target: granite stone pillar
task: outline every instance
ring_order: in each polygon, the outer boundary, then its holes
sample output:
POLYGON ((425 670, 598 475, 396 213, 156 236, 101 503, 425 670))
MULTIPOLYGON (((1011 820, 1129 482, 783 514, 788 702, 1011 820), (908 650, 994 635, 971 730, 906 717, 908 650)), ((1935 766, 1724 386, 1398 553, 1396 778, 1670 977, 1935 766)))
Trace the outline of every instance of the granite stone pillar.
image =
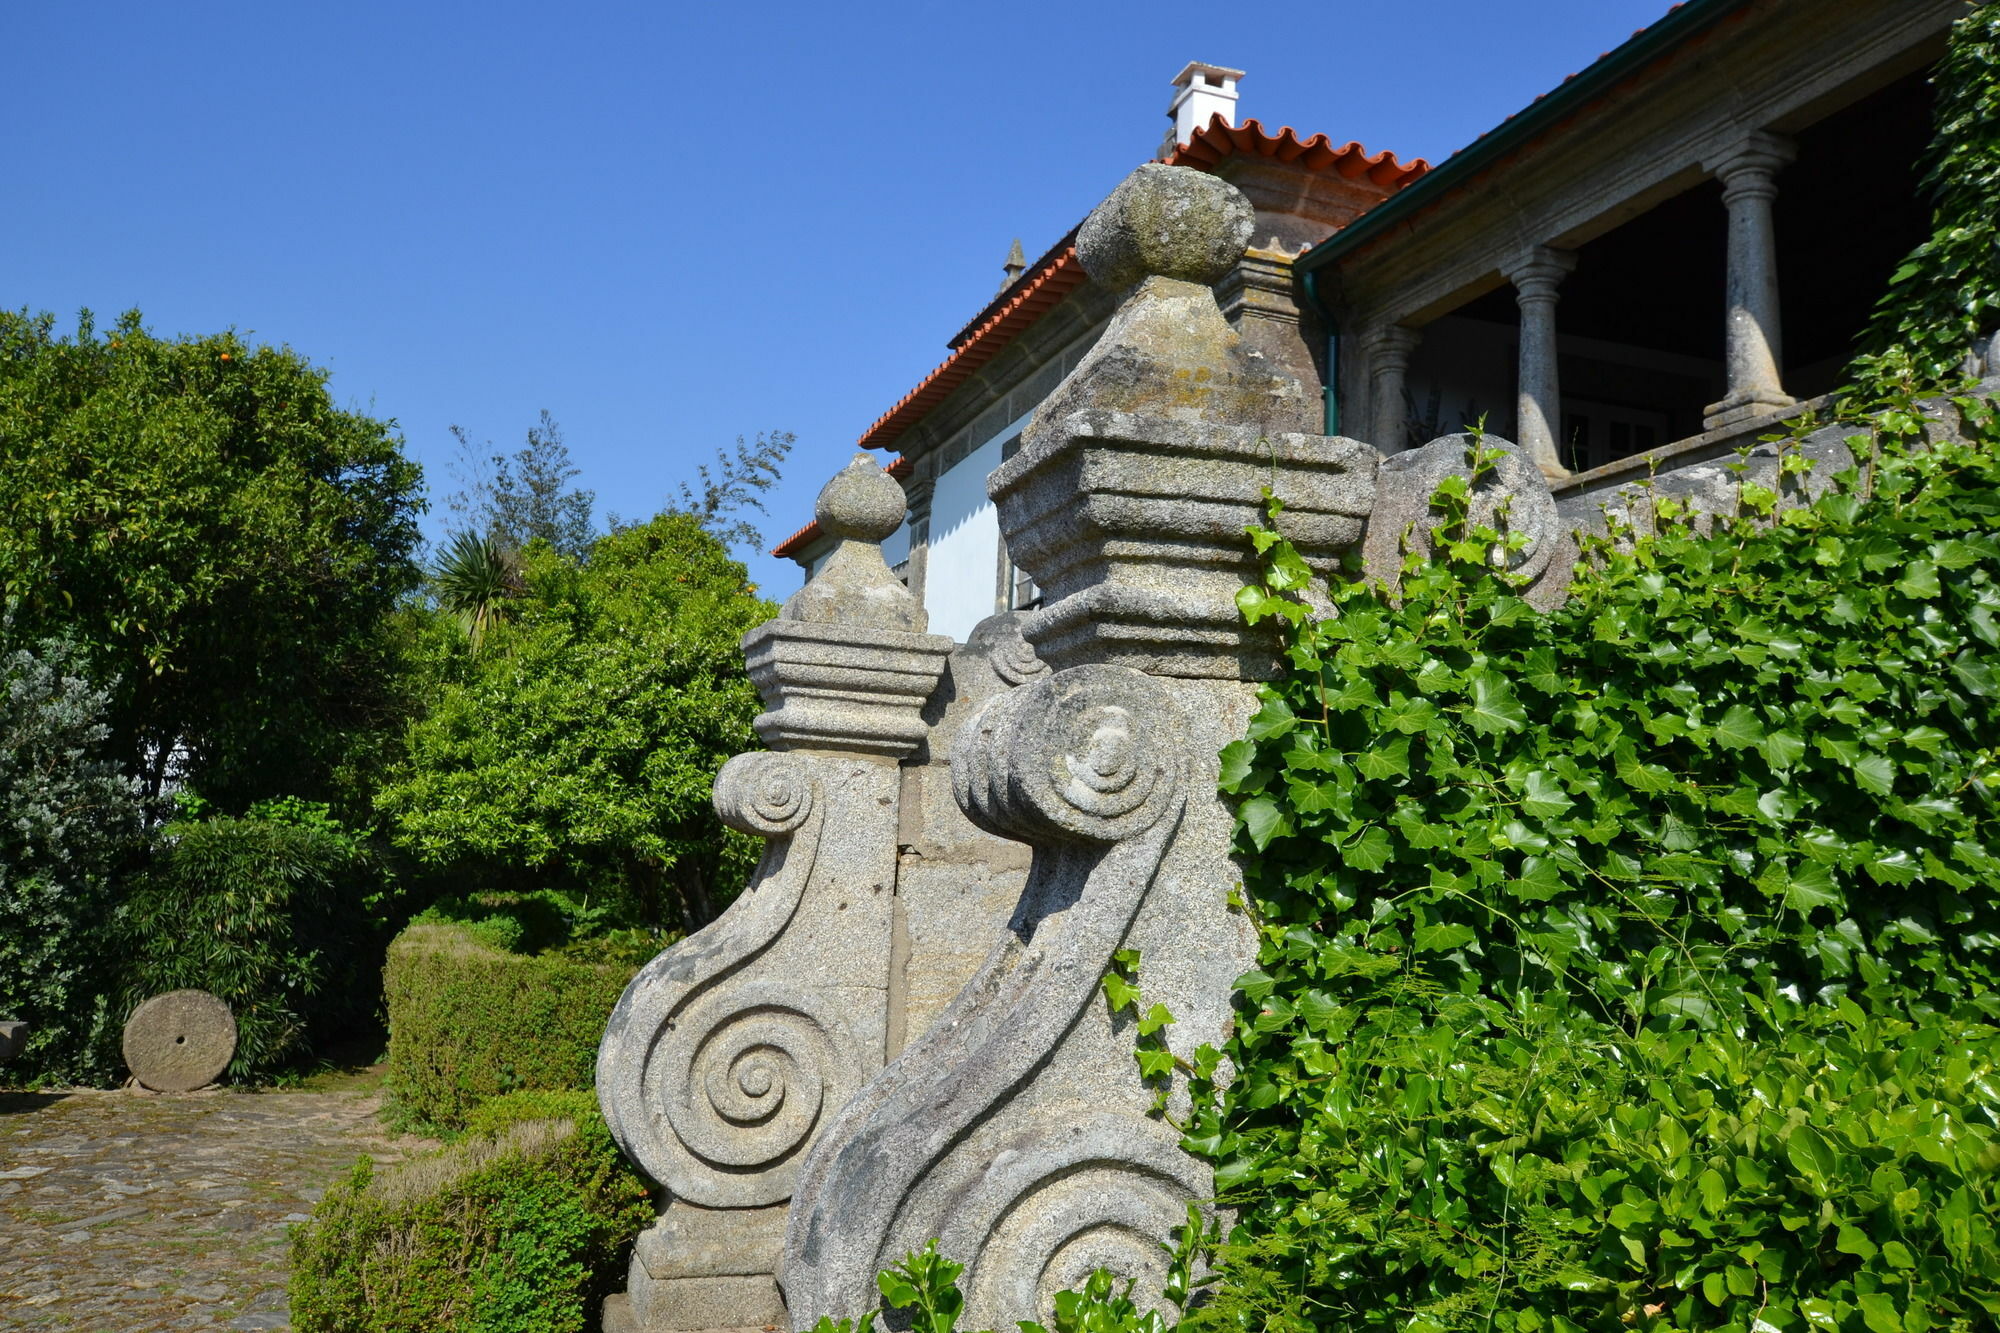
POLYGON ((750 673, 767 706, 755 727, 771 749, 732 758, 715 783, 715 807, 726 824, 769 841, 750 885, 717 921, 662 953, 629 984, 609 1023, 597 1064, 598 1097, 618 1144, 661 1189, 662 1215, 637 1241, 626 1296, 607 1305, 606 1329, 685 1330, 782 1322, 786 1314, 774 1280, 786 1208, 804 1154, 838 1109, 881 1070, 896 1034, 896 897, 901 761, 926 741, 925 707, 955 644, 927 633, 925 612, 885 566, 879 544, 904 518, 904 492, 868 455, 860 455, 821 492, 816 518, 841 543, 811 581, 743 642, 750 673))
POLYGON ((1561 280, 1576 266, 1575 254, 1538 245, 1505 272, 1515 288, 1520 315, 1516 441, 1545 476, 1552 479, 1569 475, 1561 460, 1558 437, 1561 419, 1557 334, 1555 314, 1561 280))
POLYGON ((793 1329, 874 1307, 876 1271, 932 1238, 966 1268, 963 1327, 1009 1328, 1016 1319, 1049 1319, 1052 1297, 1103 1266, 1136 1280, 1139 1301, 1160 1303, 1164 1241, 1214 1189, 1206 1164, 1184 1153, 1156 1101, 1177 1115, 1189 1104, 1183 1075, 1147 1083, 1135 1062, 1133 1017, 1108 1011, 1099 984, 1117 949, 1139 949, 1139 990, 1177 1015, 1166 1041, 1180 1057, 1226 1038, 1233 980, 1255 957, 1255 930, 1228 902, 1242 874, 1229 855, 1233 816, 1218 794, 1218 750, 1243 732, 1254 709, 1254 681, 1277 671, 1278 640, 1241 622, 1233 596, 1257 571, 1242 528, 1263 518, 1266 485, 1287 502, 1280 526, 1323 573, 1362 537, 1379 456, 1364 442, 1313 435, 1317 397, 1232 333, 1209 288, 1243 255, 1253 218, 1247 201, 1227 183, 1194 170, 1146 164, 1091 216, 1077 239, 1080 258, 1096 282, 1127 294, 1098 343, 1036 413, 1017 452, 988 481, 1009 551, 1046 592, 1045 608, 1019 618, 1021 633, 1048 669, 978 707, 954 740, 950 768, 957 803, 975 825, 1028 849, 1032 864, 1008 929, 942 1015, 842 1111, 813 1147, 796 1183, 780 1272, 793 1329))
POLYGON ((1723 200, 1728 210, 1726 357, 1728 392, 1721 401, 1706 408, 1703 427, 1710 430, 1737 424, 1782 409, 1796 401, 1783 391, 1779 285, 1772 203, 1778 193, 1774 174, 1795 156, 1795 146, 1780 136, 1759 132, 1705 167, 1724 185, 1723 200))
POLYGON ((1368 343, 1372 403, 1371 441, 1383 455, 1399 453, 1408 447, 1408 411, 1406 401, 1406 378, 1410 360, 1422 337, 1420 330, 1396 325, 1380 330, 1368 343))

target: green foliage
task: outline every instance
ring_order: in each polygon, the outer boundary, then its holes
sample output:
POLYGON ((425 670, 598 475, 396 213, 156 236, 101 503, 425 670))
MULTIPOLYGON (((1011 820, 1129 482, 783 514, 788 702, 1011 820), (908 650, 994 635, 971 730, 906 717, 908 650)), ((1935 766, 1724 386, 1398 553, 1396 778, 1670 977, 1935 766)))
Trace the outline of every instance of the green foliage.
POLYGON ((1964 403, 1980 442, 1886 452, 1863 499, 1859 475, 1809 509, 1748 488, 1749 516, 1704 537, 1673 531, 1602 560, 1558 613, 1534 615, 1494 566, 1495 533, 1468 525, 1463 482, 1440 490, 1437 561, 1409 560, 1398 603, 1356 583, 1331 587, 1332 617, 1314 621, 1297 599, 1307 567, 1274 531, 1254 533, 1269 572, 1238 600, 1252 620, 1279 615, 1289 628, 1289 670, 1222 761, 1261 942, 1258 967, 1241 979, 1234 1081, 1188 1129, 1242 1220, 1220 1252, 1228 1283, 1192 1325, 1269 1330, 1636 1327, 1891 1330, 1980 1325, 2000 1312, 1996 970, 2000 956, 1995 807, 2000 696, 1990 665, 2000 644, 2000 431, 1985 405, 1964 403))
POLYGON ((217 818, 168 824, 152 862, 132 879, 114 933, 123 974, 118 1019, 149 996, 183 987, 207 990, 228 1002, 236 1019, 239 1042, 228 1075, 239 1082, 268 1076, 308 1054, 314 1042, 337 1036, 372 1018, 369 985, 382 942, 354 906, 371 871, 364 851, 326 814, 326 806, 284 799, 255 807, 281 818, 217 818))
POLYGON ((429 583, 441 609, 455 617, 464 631, 472 651, 477 652, 492 627, 505 617, 509 601, 521 592, 520 564, 517 551, 494 537, 461 532, 454 535, 437 558, 429 583))
POLYGON ((592 1084, 597 1048, 613 1006, 639 965, 605 965, 555 955, 531 957, 504 952, 466 926, 424 920, 411 925, 390 945, 384 979, 390 1032, 388 1081, 394 1114, 406 1125, 448 1130, 459 1129, 482 1101, 516 1090, 588 1089, 592 1084))
POLYGON ((767 512, 760 497, 779 481, 781 466, 795 443, 796 435, 787 431, 759 432, 751 443, 739 435, 732 450, 719 448, 714 470, 699 464, 697 484, 681 483, 677 500, 667 512, 689 516, 726 547, 745 545, 757 549, 763 545, 762 533, 742 511, 767 512))
POLYGON ((934 1238, 920 1251, 908 1253, 900 1263, 878 1274, 878 1287, 886 1304, 902 1311, 913 1333, 955 1333, 957 1320, 965 1300, 956 1283, 965 1266, 937 1253, 937 1242, 934 1238))
POLYGON ((579 1333, 595 1326, 595 1307, 620 1276, 619 1254, 653 1216, 644 1186, 624 1163, 588 1093, 538 1093, 499 1098, 480 1109, 479 1134, 379 1173, 363 1156, 347 1181, 333 1187, 292 1235, 290 1306, 292 1325, 302 1333, 579 1333))
POLYGON ((482 454, 460 426, 449 427, 460 448, 455 468, 464 486, 447 499, 447 507, 469 527, 460 530, 487 541, 504 553, 516 553, 539 539, 570 558, 583 559, 593 539, 594 491, 571 489, 571 482, 581 473, 571 461, 558 424, 544 408, 537 425, 528 428, 525 446, 511 455, 498 453, 482 454))
POLYGON ((742 634, 775 612, 747 583, 744 571, 690 516, 669 515, 599 538, 583 566, 540 544, 524 552, 525 591, 476 657, 464 652, 454 636, 432 645, 434 679, 427 715, 410 729, 406 756, 377 797, 400 846, 455 877, 507 889, 570 888, 619 901, 632 922, 656 925, 674 899, 690 927, 709 919, 720 889, 740 884, 753 860, 749 839, 725 831, 709 804, 714 775, 730 756, 756 745, 750 722, 760 709, 737 647, 742 634))
MULTIPOLYGON (((144 808, 135 783, 107 756, 109 691, 91 682, 81 649, 65 639, 0 648, 0 1016, 30 1023, 29 1045, 4 1071, 10 1081, 91 1082, 110 1073, 104 1036, 111 1022, 99 978, 106 950, 103 926, 111 906, 113 873, 139 843, 144 808)), ((10 618, 0 621, 0 639, 13 630, 10 618)))
MULTIPOLYGON (((957 1283, 965 1266, 938 1253, 935 1238, 920 1251, 907 1253, 901 1262, 879 1273, 876 1281, 886 1306, 895 1308, 897 1327, 908 1327, 914 1333, 956 1333, 965 1300, 957 1283)), ((1170 1333, 1172 1327, 1158 1311, 1141 1311, 1132 1299, 1133 1282, 1119 1284, 1114 1274, 1100 1268, 1090 1275, 1081 1289, 1057 1294, 1054 1299, 1055 1333, 1170 1333)), ((1204 1226, 1199 1207, 1191 1204, 1176 1245, 1162 1247, 1169 1259, 1163 1296, 1177 1307, 1188 1304, 1196 1258, 1213 1236, 1204 1226)), ((822 1316, 811 1333, 870 1333, 879 1311, 869 1311, 857 1320, 822 1316)), ((1046 1326, 1032 1320, 1016 1322, 1021 1333, 1052 1333, 1046 1326)))
POLYGON ((419 469, 403 457, 391 425, 334 407, 321 372, 287 349, 247 346, 232 334, 167 341, 147 333, 134 311, 101 337, 86 313, 73 339, 56 337, 52 317, 0 312, 0 596, 19 600, 19 628, 28 638, 68 632, 84 646, 101 679, 115 678, 107 715, 112 752, 156 794, 176 774, 231 812, 276 791, 334 800, 357 735, 383 722, 390 692, 382 617, 415 583, 419 469))
POLYGON ((1947 54, 1932 77, 1936 90, 1935 132, 1923 186, 1934 204, 1934 232, 1894 274, 1864 336, 1865 355, 1853 368, 1863 400, 1872 401, 1896 386, 1947 382, 1975 338, 1992 333, 2000 322, 2000 158, 2000 4, 1988 2, 1975 7, 1956 23, 1947 54))

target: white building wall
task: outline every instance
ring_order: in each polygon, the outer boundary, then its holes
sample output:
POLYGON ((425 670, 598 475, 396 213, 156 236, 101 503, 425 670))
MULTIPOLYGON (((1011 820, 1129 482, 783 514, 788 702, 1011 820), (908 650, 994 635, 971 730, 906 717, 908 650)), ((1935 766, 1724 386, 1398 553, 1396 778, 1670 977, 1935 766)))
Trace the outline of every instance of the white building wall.
POLYGON ((1018 435, 1029 419, 1027 414, 1010 424, 938 477, 932 493, 924 597, 931 633, 948 635, 962 642, 980 621, 1000 610, 999 576, 1001 541, 995 508, 986 495, 986 479, 1001 463, 1004 443, 1018 435))

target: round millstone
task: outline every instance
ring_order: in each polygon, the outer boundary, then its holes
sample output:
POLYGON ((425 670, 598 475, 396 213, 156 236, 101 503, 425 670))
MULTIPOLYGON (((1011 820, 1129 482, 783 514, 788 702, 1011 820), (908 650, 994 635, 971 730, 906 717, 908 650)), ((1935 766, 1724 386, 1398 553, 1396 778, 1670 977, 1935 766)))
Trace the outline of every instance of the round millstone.
POLYGON ((164 993, 147 1000, 135 1009, 125 1025, 122 1044, 125 1061, 138 1083, 157 1092, 190 1092, 212 1083, 225 1071, 234 1054, 237 1038, 236 1022, 226 1002, 208 992, 189 989, 164 993))

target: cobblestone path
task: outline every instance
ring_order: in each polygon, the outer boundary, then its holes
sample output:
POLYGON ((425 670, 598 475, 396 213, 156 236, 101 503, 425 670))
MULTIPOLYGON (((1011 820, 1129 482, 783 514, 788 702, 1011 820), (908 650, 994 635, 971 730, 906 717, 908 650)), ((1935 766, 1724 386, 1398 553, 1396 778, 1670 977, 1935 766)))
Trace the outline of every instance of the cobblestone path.
POLYGON ((375 1117, 381 1098, 371 1091, 263 1092, 210 1091, 176 1096, 110 1092, 56 1094, 0 1093, 0 1329, 74 1330, 78 1333, 145 1333, 172 1329, 283 1330, 289 1328, 285 1292, 287 1231, 364 1150, 380 1161, 398 1160, 427 1142, 389 1134, 375 1117))

